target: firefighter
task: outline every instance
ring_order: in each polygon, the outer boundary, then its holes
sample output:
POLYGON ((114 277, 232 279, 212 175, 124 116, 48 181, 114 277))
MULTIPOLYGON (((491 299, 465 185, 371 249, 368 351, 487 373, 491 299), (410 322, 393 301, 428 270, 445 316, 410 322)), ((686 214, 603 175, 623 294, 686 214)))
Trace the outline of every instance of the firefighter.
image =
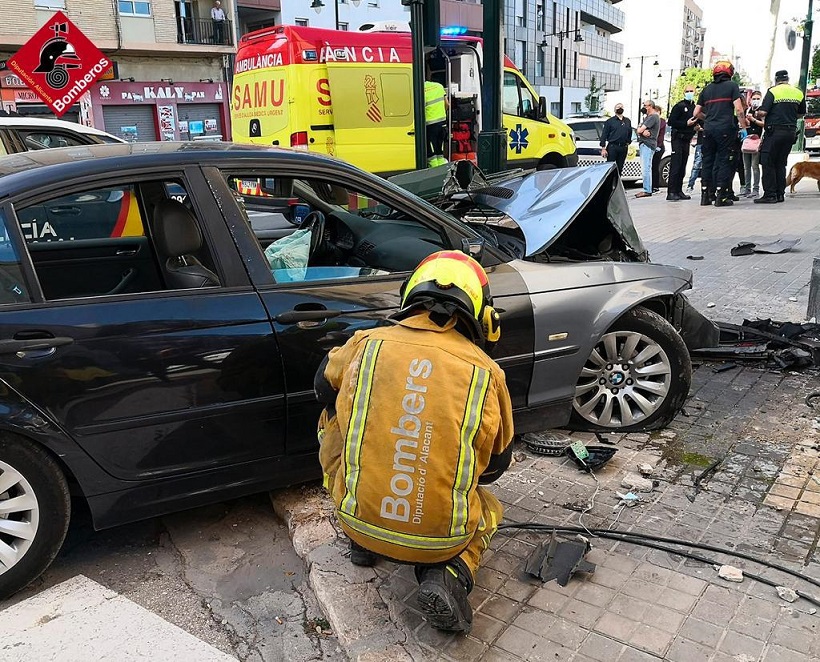
POLYGON ((734 68, 730 61, 722 60, 717 62, 713 68, 713 82, 708 84, 701 92, 692 116, 704 120, 704 127, 702 151, 702 186, 701 205, 729 206, 733 204, 731 188, 736 166, 733 161, 734 147, 739 135, 742 140, 747 136, 747 123, 738 84, 731 80, 734 73, 734 68), (735 116, 740 124, 740 132, 735 126, 735 116))
POLYGON ((316 396, 326 407, 319 421, 320 461, 341 527, 351 540, 351 562, 371 567, 379 557, 415 565, 419 607, 433 628, 455 632, 469 632, 473 615, 468 599, 479 563, 502 516, 502 504, 479 484, 494 482, 507 468, 511 460, 513 428, 511 404, 503 370, 484 352, 500 338, 500 319, 492 305, 486 273, 476 261, 459 251, 440 251, 423 260, 402 286, 401 308, 388 326, 357 332, 343 347, 332 350, 315 377, 316 396))
POLYGON ((768 90, 756 115, 765 120, 763 138, 760 148, 760 161, 762 169, 763 196, 754 200, 755 203, 771 204, 785 201, 786 173, 787 160, 792 146, 797 139, 797 119, 806 113, 806 102, 803 93, 800 89, 789 84, 789 76, 787 70, 778 70, 775 75, 775 86, 768 90))
POLYGON ((447 135, 446 125, 448 104, 444 86, 440 83, 428 80, 424 85, 425 105, 425 112, 428 166, 433 168, 447 163, 444 152, 447 135))

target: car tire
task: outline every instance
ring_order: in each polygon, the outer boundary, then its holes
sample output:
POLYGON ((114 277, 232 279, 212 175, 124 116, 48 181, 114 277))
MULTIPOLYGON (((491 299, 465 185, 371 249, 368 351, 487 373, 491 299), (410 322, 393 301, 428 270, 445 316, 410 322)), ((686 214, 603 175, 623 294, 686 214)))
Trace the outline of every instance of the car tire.
POLYGON ((13 434, 0 433, 0 600, 5 599, 37 578, 50 564, 58 553, 67 532, 70 516, 70 497, 66 479, 55 460, 42 448, 13 434))
POLYGON ((661 188, 667 188, 668 184, 671 166, 671 156, 663 157, 660 163, 660 184, 661 188))
POLYGON ((576 386, 571 423, 572 427, 578 429, 618 432, 626 432, 657 429, 669 424, 681 408, 690 388, 692 368, 689 353, 681 337, 668 321, 659 315, 643 307, 636 307, 619 318, 597 342, 585 364, 576 386))

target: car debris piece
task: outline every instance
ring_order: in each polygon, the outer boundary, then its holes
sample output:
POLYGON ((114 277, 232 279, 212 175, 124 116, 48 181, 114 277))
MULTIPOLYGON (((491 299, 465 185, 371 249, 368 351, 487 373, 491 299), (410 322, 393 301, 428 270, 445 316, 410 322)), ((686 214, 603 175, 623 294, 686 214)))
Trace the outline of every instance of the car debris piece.
POLYGON ((747 242, 749 241, 740 242, 729 251, 732 256, 739 256, 750 255, 754 253, 778 254, 788 252, 794 248, 801 240, 799 237, 794 239, 779 239, 773 242, 763 243, 747 242))
POLYGON ((729 362, 713 367, 713 372, 718 373, 724 372, 738 367, 737 364, 729 362))
POLYGON ((621 481, 621 486, 625 488, 639 492, 650 492, 654 489, 654 484, 652 480, 643 477, 635 473, 628 472, 621 481))
POLYGON ((776 586, 776 590, 779 597, 787 602, 791 603, 795 602, 798 598, 797 593, 793 589, 786 587, 780 586, 776 586))
POLYGON ((699 255, 687 255, 686 258, 687 259, 695 261, 703 260, 705 256, 699 255))
POLYGON ((570 436, 552 431, 545 431, 536 433, 526 433, 521 437, 528 449, 533 453, 548 456, 559 456, 563 454, 564 450, 570 443, 570 436))
POLYGON ((614 455, 618 449, 606 446, 585 446, 580 442, 576 442, 564 448, 564 453, 577 465, 580 470, 590 472, 604 466, 614 455))
POLYGON ((583 558, 591 548, 588 538, 578 535, 575 539, 559 541, 553 531, 549 540, 542 543, 530 554, 526 561, 525 570, 529 575, 539 579, 545 583, 555 579, 560 586, 565 587, 572 576, 577 572, 582 572, 590 574, 595 572, 596 566, 583 558))
POLYGON ((719 576, 723 579, 732 582, 741 583, 744 578, 743 571, 736 567, 729 565, 721 565, 718 571, 719 576))
POLYGON ((708 308, 713 308, 717 305, 713 302, 708 302, 707 305, 708 308))

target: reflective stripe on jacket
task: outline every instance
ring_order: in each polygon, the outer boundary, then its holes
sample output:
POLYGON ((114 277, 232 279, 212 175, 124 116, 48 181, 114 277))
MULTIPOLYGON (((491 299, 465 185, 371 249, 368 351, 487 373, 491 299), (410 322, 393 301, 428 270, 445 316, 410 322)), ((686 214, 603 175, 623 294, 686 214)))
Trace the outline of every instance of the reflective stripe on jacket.
POLYGON ((445 93, 444 87, 438 83, 426 80, 424 89, 425 99, 425 115, 426 125, 442 122, 446 120, 445 93))
POLYGON ((336 418, 320 424, 321 443, 320 460, 331 482, 328 486, 335 503, 342 528, 354 541, 383 556, 409 562, 434 563, 452 558, 466 546, 480 526, 481 509, 476 490, 479 476, 487 469, 491 456, 501 454, 511 442, 513 431, 511 404, 502 369, 450 323, 441 328, 421 313, 394 325, 357 333, 343 347, 332 350, 324 375, 336 391, 336 418))

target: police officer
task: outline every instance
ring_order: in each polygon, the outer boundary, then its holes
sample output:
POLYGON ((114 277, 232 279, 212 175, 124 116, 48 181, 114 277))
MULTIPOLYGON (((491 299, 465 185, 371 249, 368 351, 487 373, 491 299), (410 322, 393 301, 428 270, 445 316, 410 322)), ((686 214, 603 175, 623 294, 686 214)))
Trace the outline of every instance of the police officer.
POLYGON ((713 68, 713 81, 702 90, 693 113, 694 117, 703 119, 704 131, 702 150, 702 184, 701 205, 729 206, 733 204, 731 186, 735 171, 733 160, 734 148, 738 135, 734 119, 738 117, 741 139, 747 136, 747 124, 738 85, 731 79, 734 74, 734 68, 730 61, 722 60, 717 62, 713 68))
POLYGON ((448 163, 443 153, 447 136, 446 125, 447 100, 444 87, 440 83, 432 81, 425 81, 424 91, 425 97, 425 107, 426 135, 428 147, 428 167, 434 167, 448 163))
POLYGON ((763 138, 760 148, 760 161, 762 168, 762 180, 764 195, 754 200, 754 203, 771 204, 785 201, 786 171, 788 155, 797 137, 797 119, 806 113, 806 103, 802 90, 789 84, 789 78, 787 70, 778 70, 775 75, 775 87, 769 88, 756 115, 765 120, 763 138))
POLYGON ((624 107, 621 102, 615 105, 615 115, 607 119, 604 124, 600 140, 601 154, 609 162, 617 163, 619 174, 622 173, 632 135, 631 119, 624 117, 624 107))
POLYGON ((391 325, 358 332, 342 347, 332 350, 315 377, 316 398, 327 406, 319 422, 320 458, 326 485, 335 503, 341 527, 351 540, 351 563, 370 566, 380 557, 416 565, 419 607, 433 628, 455 632, 469 632, 473 614, 467 598, 482 556, 503 515, 499 500, 478 485, 495 481, 510 465, 513 431, 512 408, 503 370, 482 350, 500 338, 499 315, 493 310, 486 273, 476 261, 459 251, 440 251, 424 259, 403 285, 401 307, 391 325))
POLYGON ((675 104, 671 109, 667 123, 671 128, 671 142, 672 152, 670 160, 670 170, 667 189, 667 201, 673 201, 687 200, 692 198, 683 192, 683 181, 690 150, 691 141, 694 136, 696 120, 693 115, 695 107, 694 97, 695 89, 693 85, 687 84, 684 91, 684 99, 675 104))

